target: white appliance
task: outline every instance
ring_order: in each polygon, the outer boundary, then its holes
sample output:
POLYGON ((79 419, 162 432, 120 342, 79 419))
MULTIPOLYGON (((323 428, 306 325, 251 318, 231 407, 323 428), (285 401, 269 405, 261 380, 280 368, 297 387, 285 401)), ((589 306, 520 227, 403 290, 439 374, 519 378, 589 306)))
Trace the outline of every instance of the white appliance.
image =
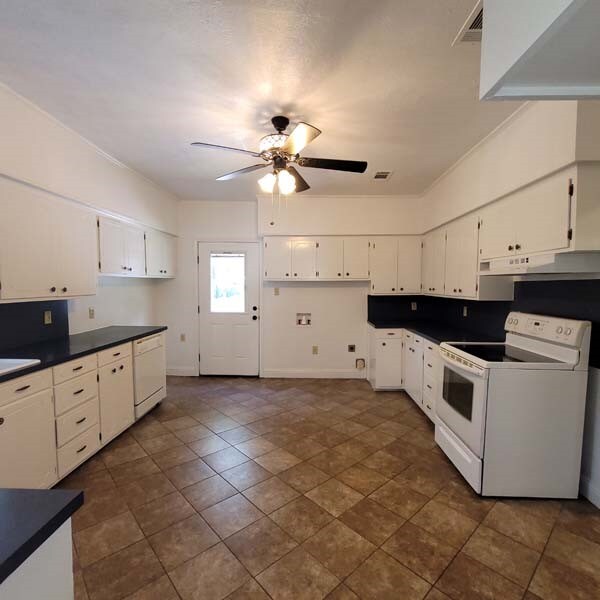
POLYGON ((166 397, 166 374, 165 353, 164 334, 160 333, 136 340, 134 344, 135 414, 136 420, 145 414, 157 404, 166 397))
POLYGON ((576 498, 578 494, 585 408, 591 326, 590 322, 514 312, 508 315, 505 325, 506 337, 505 343, 442 343, 440 349, 443 368, 443 381, 436 405, 437 420, 435 440, 476 492, 486 496, 503 496, 576 498))

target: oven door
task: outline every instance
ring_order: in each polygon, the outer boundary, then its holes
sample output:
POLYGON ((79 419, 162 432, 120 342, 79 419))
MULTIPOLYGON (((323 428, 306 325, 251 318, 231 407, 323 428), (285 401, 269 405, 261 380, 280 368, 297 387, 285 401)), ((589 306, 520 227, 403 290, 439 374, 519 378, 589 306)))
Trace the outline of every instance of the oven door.
POLYGON ((487 398, 488 370, 475 367, 464 366, 458 363, 446 353, 442 353, 443 374, 442 391, 436 406, 436 412, 439 419, 479 458, 483 458, 483 444, 487 398))

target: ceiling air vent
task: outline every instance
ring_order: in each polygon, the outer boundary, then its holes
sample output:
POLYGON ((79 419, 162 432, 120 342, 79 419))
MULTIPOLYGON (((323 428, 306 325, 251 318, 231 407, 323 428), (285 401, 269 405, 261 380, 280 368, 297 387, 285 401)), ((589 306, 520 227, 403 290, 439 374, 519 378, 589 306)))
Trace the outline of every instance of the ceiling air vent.
POLYGON ((466 21, 458 33, 452 44, 452 46, 462 42, 481 42, 482 38, 483 16, 483 11, 482 0, 479 0, 474 7, 466 21))
POLYGON ((389 179, 392 173, 391 171, 377 171, 374 176, 373 179, 378 180, 385 180, 389 179))

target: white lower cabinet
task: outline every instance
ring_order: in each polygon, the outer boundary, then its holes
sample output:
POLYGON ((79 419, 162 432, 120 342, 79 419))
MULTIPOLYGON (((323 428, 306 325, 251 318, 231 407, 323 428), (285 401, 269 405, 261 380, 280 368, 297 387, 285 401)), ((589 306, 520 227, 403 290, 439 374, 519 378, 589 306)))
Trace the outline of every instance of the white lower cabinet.
POLYGON ((134 401, 133 378, 131 351, 128 356, 122 357, 115 361, 100 367, 98 372, 99 376, 100 426, 102 444, 106 444, 134 422, 134 401))
POLYGON ((424 339, 423 368, 423 380, 422 409, 433 422, 436 423, 436 417, 435 408, 438 396, 441 391, 442 380, 441 363, 439 356, 439 345, 424 339))
POLYGON ((0 487, 19 488, 48 488, 58 480, 54 424, 54 410, 50 370, 15 379, 0 385, 0 458, 0 487), (45 381, 46 389, 35 391, 40 384, 42 377, 45 381))
POLYGON ((402 329, 379 329, 369 326, 369 359, 368 378, 374 390, 396 390, 402 388, 403 367, 402 338, 402 329))

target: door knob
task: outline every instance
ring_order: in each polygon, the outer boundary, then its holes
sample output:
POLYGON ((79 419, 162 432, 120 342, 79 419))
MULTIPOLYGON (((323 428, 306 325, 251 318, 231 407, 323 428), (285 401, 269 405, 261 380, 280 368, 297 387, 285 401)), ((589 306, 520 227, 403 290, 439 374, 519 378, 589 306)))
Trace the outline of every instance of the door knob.
POLYGON ((57 287, 53 286, 50 288, 50 292, 56 292, 56 288, 57 287))
POLYGON ((63 287, 62 290, 63 293, 67 292, 67 287, 63 287))
POLYGON ((258 307, 257 306, 253 306, 252 309, 253 311, 257 311, 258 307))
POLYGON ((253 315, 252 317, 252 321, 253 319, 254 321, 258 319, 258 316, 257 315, 253 315))

